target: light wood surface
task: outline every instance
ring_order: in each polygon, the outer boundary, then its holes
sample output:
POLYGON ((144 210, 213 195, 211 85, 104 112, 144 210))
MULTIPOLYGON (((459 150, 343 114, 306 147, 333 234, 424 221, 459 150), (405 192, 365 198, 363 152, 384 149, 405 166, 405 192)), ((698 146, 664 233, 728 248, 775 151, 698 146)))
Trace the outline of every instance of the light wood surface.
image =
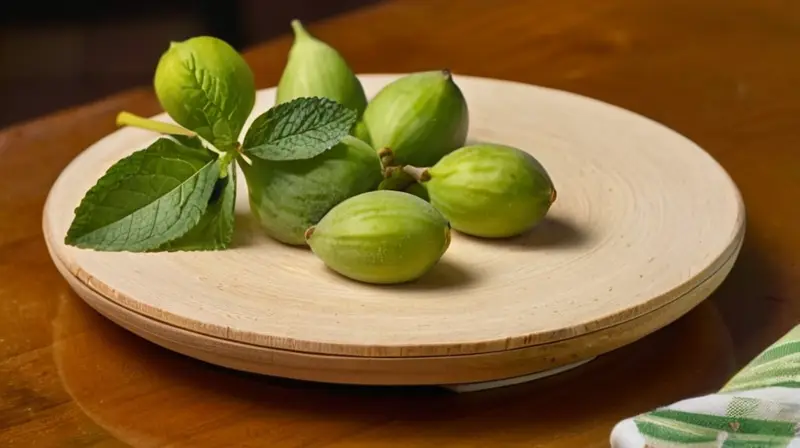
MULTIPOLYGON (((147 117, 160 111, 148 87, 0 131, 0 370, 0 446, 15 448, 220 447, 333 448, 608 447, 609 431, 618 420, 680 399, 715 391, 740 367, 800 321, 800 233, 798 132, 800 64, 795 56, 800 43, 800 3, 783 1, 577 0, 564 2, 459 0, 387 1, 379 6, 308 27, 311 31, 337 45, 360 73, 407 72, 447 65, 457 73, 514 80, 568 90, 623 106, 674 128, 710 152, 733 177, 747 206, 747 233, 735 267, 710 298, 667 327, 565 374, 509 388, 454 395, 439 388, 331 386, 244 374, 180 356, 130 332, 97 313, 75 294, 51 261, 40 229, 45 195, 66 165, 89 145, 115 130, 114 118, 121 108, 147 117)), ((288 36, 250 50, 247 55, 261 88, 276 84, 290 40, 288 36)))
POLYGON ((94 309, 122 327, 158 345, 185 355, 214 364, 248 372, 318 382, 369 385, 478 385, 474 383, 516 379, 523 376, 565 367, 571 364, 586 361, 629 344, 674 321, 699 304, 720 285, 733 266, 743 242, 740 238, 725 261, 710 277, 693 288, 690 292, 679 297, 655 311, 610 327, 567 339, 515 349, 457 356, 387 357, 382 358, 317 354, 263 347, 193 332, 162 322, 119 305, 74 276, 58 258, 54 259, 56 266, 75 292, 94 309))
MULTIPOLYGON (((482 375, 470 372, 471 358, 450 362, 442 357, 493 353, 495 379, 541 370, 541 364, 561 365, 615 348, 632 334, 645 335, 680 316, 664 307, 679 299, 696 304, 711 292, 698 286, 709 281, 718 284, 728 270, 743 235, 744 211, 738 190, 723 169, 699 147, 673 131, 633 113, 573 94, 517 83, 470 77, 455 77, 470 106, 470 141, 493 141, 527 150, 543 163, 554 180, 559 196, 544 223, 521 237, 502 241, 472 238, 456 233, 445 256, 424 278, 410 284, 380 287, 352 281, 328 270, 309 250, 285 245, 265 236, 250 217, 244 176, 239 176, 235 246, 225 251, 169 253, 113 253, 67 247, 62 240, 84 193, 115 161, 147 145, 156 134, 136 129, 120 130, 94 144, 71 163, 55 183, 44 209, 44 235, 52 252, 78 280, 126 310, 197 334, 285 352, 280 356, 260 356, 261 370, 278 374, 293 367, 292 356, 309 361, 307 354, 369 357, 370 370, 361 371, 352 361, 347 367, 350 379, 319 357, 316 378, 310 365, 304 379, 334 377, 351 382, 375 382, 369 371, 394 370, 392 383, 413 384, 419 375, 402 376, 402 372, 423 369, 397 366, 407 361, 410 365, 429 363, 423 370, 441 372, 431 377, 448 383, 482 375), (515 365, 502 369, 503 358, 516 360, 515 365), (521 372, 520 358, 530 359, 528 369, 521 372)), ((367 75, 360 77, 369 97, 398 76, 367 75)), ((260 91, 251 120, 274 104, 274 88, 260 91)), ((230 357, 229 345, 217 344, 218 358, 230 357)))

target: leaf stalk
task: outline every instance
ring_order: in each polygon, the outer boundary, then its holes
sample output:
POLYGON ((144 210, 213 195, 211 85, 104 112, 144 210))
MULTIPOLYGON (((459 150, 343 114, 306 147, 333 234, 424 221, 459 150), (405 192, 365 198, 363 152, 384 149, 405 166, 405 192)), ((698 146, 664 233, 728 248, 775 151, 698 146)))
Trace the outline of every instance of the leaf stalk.
POLYGON ((130 126, 148 130, 164 134, 173 134, 182 135, 190 137, 197 137, 196 133, 180 126, 145 118, 125 111, 118 113, 116 120, 117 126, 130 126))

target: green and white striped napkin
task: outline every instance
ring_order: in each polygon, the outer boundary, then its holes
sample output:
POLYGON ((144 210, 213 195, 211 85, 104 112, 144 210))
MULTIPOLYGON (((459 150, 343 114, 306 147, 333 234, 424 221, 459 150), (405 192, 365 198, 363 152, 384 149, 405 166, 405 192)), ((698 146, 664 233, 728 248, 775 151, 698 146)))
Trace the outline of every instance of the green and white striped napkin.
POLYGON ((689 448, 800 448, 800 324, 750 362, 717 393, 681 401, 619 422, 611 432, 611 444, 613 448, 664 448, 672 447, 689 448))

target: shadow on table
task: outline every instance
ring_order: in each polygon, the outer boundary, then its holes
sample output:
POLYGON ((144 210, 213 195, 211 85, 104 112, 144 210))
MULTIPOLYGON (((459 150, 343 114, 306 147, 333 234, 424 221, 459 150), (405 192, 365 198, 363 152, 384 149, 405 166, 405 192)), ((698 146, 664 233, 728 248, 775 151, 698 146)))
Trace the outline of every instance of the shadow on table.
POLYGON ((796 313, 788 312, 791 305, 789 298, 785 297, 780 293, 777 274, 778 270, 769 257, 752 237, 746 237, 737 261, 728 277, 711 298, 718 308, 730 332, 736 351, 738 366, 742 367, 754 357, 790 330, 797 323, 790 320, 796 313))

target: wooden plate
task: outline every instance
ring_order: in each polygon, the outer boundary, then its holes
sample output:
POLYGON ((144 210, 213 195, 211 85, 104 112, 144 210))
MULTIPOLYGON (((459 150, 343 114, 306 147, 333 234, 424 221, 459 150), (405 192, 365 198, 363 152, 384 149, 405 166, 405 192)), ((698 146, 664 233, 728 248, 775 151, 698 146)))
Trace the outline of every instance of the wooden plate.
MULTIPOLYGON (((137 129, 124 128, 102 139, 75 159, 62 173, 50 192, 43 214, 44 235, 56 265, 78 294, 103 314, 132 331, 170 349, 214 363, 245 370, 312 380, 369 384, 439 384, 491 380, 526 374, 595 356, 631 342, 675 320, 709 295, 722 281, 734 263, 744 235, 744 207, 737 188, 722 168, 705 151, 672 130, 631 112, 578 95, 512 82, 456 76, 470 106, 470 140, 509 144, 530 151, 547 167, 560 194, 545 222, 525 236, 506 241, 484 241, 454 233, 450 249, 432 272, 415 283, 399 286, 372 286, 350 281, 327 270, 310 251, 282 245, 263 235, 249 215, 244 178, 239 176, 235 245, 227 251, 143 254, 98 252, 65 246, 62 240, 82 195, 113 162, 156 139, 156 134, 137 129)), ((370 97, 397 75, 361 75, 370 97)), ((274 103, 274 89, 260 90, 252 119, 274 103)), ((164 113, 154 118, 170 121, 164 113)))

